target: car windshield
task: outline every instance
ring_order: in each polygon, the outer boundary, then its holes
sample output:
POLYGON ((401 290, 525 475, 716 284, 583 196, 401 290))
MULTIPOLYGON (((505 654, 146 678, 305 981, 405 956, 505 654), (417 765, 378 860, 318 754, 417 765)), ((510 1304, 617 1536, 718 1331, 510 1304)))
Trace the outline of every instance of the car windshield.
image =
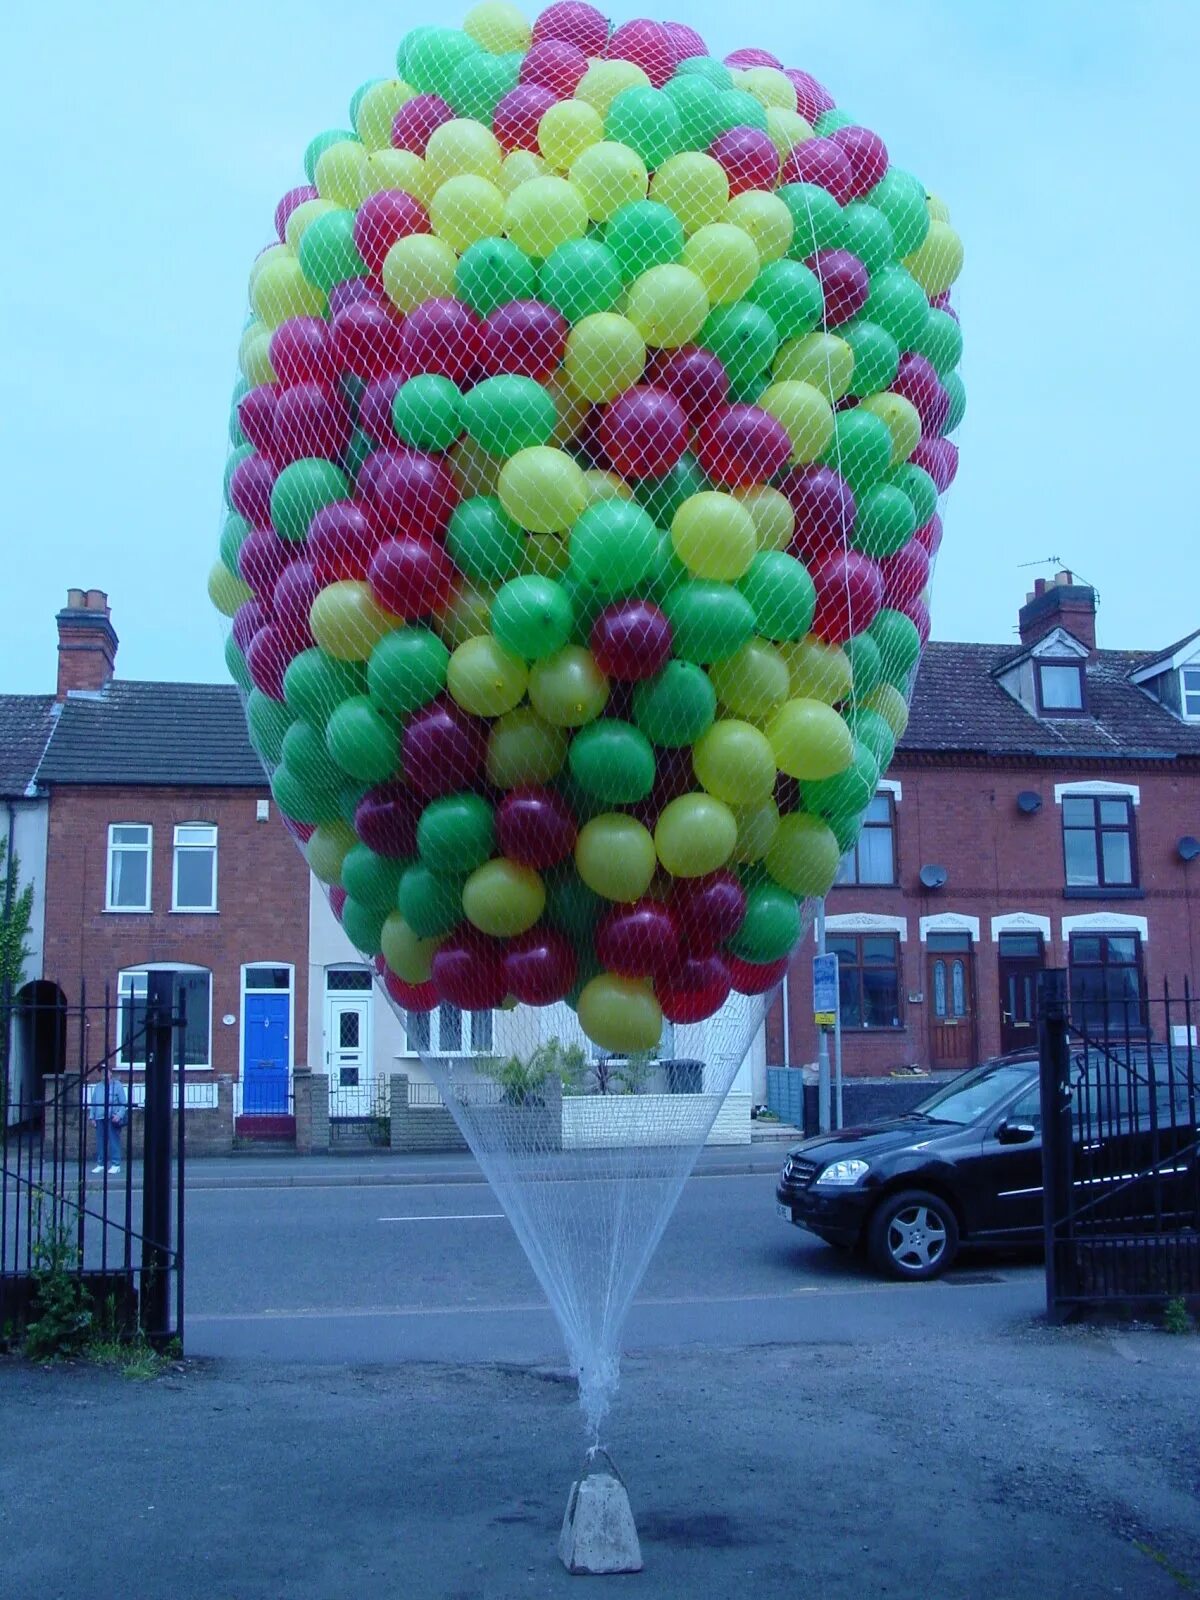
POLYGON ((1029 1083, 1037 1072, 1033 1063, 1004 1064, 991 1062, 956 1079, 915 1108, 915 1114, 935 1120, 967 1126, 980 1119, 1017 1089, 1029 1083))

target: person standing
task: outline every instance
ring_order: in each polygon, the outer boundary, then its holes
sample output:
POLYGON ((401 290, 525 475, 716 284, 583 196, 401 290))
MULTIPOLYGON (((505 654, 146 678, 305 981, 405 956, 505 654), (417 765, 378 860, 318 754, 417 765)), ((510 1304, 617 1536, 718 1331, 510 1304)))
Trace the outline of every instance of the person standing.
POLYGON ((104 1062, 103 1077, 92 1083, 88 1097, 89 1117, 95 1128, 96 1150, 96 1164, 91 1171, 98 1174, 107 1170, 111 1175, 120 1172, 121 1150, 121 1128, 126 1124, 128 1112, 128 1093, 123 1083, 112 1073, 110 1063, 104 1062))

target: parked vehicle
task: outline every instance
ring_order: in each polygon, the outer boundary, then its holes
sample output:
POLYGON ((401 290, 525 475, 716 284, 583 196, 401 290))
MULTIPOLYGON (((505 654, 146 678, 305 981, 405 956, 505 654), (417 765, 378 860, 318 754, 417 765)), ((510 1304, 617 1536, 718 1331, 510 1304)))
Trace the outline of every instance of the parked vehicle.
MULTIPOLYGON (((910 1280, 932 1279, 948 1269, 963 1243, 987 1247, 1041 1242, 1043 1232, 1041 1122, 1037 1057, 1024 1054, 995 1059, 954 1079, 912 1111, 898 1118, 811 1138, 790 1149, 777 1186, 777 1210, 785 1219, 844 1249, 864 1246, 873 1266, 890 1276, 910 1280)), ((1194 1077, 1170 1060, 1164 1047, 1136 1045, 1132 1047, 1133 1080, 1099 1050, 1072 1057, 1077 1087, 1074 1116, 1076 1204, 1083 1214, 1102 1219, 1107 1198, 1119 1191, 1122 1216, 1142 1212, 1149 1228, 1169 1217, 1196 1218, 1200 1186, 1194 1077)))

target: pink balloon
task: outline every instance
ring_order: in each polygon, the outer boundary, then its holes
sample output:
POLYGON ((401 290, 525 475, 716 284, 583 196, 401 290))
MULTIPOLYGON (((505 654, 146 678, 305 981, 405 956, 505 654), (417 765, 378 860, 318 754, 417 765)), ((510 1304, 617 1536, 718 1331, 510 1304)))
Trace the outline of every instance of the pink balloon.
POLYGON ((724 64, 731 69, 746 70, 755 67, 766 67, 781 69, 782 64, 777 57, 764 49, 752 47, 735 50, 724 58, 724 64))
POLYGON ((238 571, 259 599, 267 600, 272 593, 276 582, 285 567, 296 552, 297 547, 280 539, 271 528, 260 528, 252 531, 243 542, 238 553, 238 571))
POLYGON ((231 475, 229 497, 232 508, 254 528, 271 528, 270 502, 271 492, 279 470, 276 464, 266 455, 253 454, 240 461, 231 475))
POLYGON ((483 323, 482 335, 481 370, 484 376, 516 373, 544 383, 558 370, 565 348, 569 327, 566 319, 553 308, 538 301, 512 301, 494 310, 483 323))
POLYGON ((539 926, 509 940, 503 956, 503 974, 508 993, 521 1003, 536 1006, 553 1004, 565 998, 575 982, 577 963, 574 947, 564 933, 554 928, 539 926))
POLYGON ((462 926, 450 934, 439 947, 432 960, 432 981, 441 1001, 466 1011, 495 1009, 502 1005, 507 992, 501 945, 470 927, 462 926))
POLYGON ((711 414, 698 431, 695 443, 696 457, 705 474, 715 482, 727 487, 745 487, 766 482, 785 469, 791 454, 790 438, 785 428, 775 417, 755 406, 734 405, 711 414))
POLYGON ((856 518, 856 503, 849 485, 833 468, 815 463, 792 471, 779 485, 792 508, 796 521, 789 551, 810 566, 846 549, 856 518))
POLYGON ((909 458, 910 462, 928 472, 940 493, 944 493, 949 487, 957 470, 957 449, 947 440, 926 436, 919 441, 909 458))
POLYGON ((404 320, 400 341, 406 371, 411 375, 431 373, 446 377, 456 382, 462 383, 479 364, 483 355, 484 327, 476 313, 453 297, 428 299, 413 309, 404 320))
POLYGON ((255 634, 262 628, 267 626, 271 620, 270 606, 264 600, 251 599, 244 602, 237 610, 232 620, 232 635, 238 647, 244 654, 255 634))
POLYGON ((370 788, 359 801, 354 814, 354 829, 360 840, 377 854, 392 859, 414 858, 417 854, 416 832, 423 805, 416 795, 400 780, 394 779, 370 788))
POLYGON ((786 184, 801 182, 811 183, 825 189, 841 204, 848 203, 853 185, 853 169, 844 151, 829 138, 814 138, 793 146, 783 164, 782 182, 786 184))
POLYGON ((931 559, 936 555, 942 541, 943 530, 940 516, 935 512, 928 522, 921 527, 917 529, 913 537, 927 552, 931 559))
POLYGON ((928 608, 920 597, 916 597, 900 608, 913 622, 917 630, 922 646, 928 643, 931 630, 931 620, 928 608))
POLYGON ((736 874, 728 869, 720 870, 698 878, 676 880, 672 886, 670 904, 677 915, 684 945, 691 955, 704 956, 714 953, 741 928, 746 908, 746 894, 736 874))
POLYGON ((376 445, 383 447, 393 447, 399 442, 393 426, 393 403, 396 391, 405 380, 400 374, 392 373, 370 380, 367 384, 359 401, 358 426, 376 445))
POLYGON ((670 32, 663 24, 647 19, 637 19, 619 25, 609 39, 602 53, 609 59, 620 59, 634 63, 645 71, 653 87, 661 88, 673 74, 676 61, 675 51, 670 32))
POLYGON ((311 608, 321 588, 312 565, 308 560, 294 560, 281 572, 274 589, 272 599, 275 629, 291 654, 295 655, 315 645, 309 621, 311 608))
POLYGON ((304 458, 318 458, 336 461, 343 455, 350 441, 352 425, 349 409, 343 396, 330 386, 312 382, 291 386, 280 395, 275 411, 273 457, 282 466, 304 458))
POLYGON ((839 249, 821 249, 806 259, 805 264, 814 273, 821 285, 824 297, 824 322, 827 327, 834 327, 852 319, 865 306, 869 293, 870 283, 868 271, 859 258, 850 252, 839 249))
POLYGON ((675 350, 657 350, 653 352, 647 370, 648 381, 674 395, 679 402, 691 427, 698 428, 711 413, 725 404, 729 387, 728 378, 723 364, 714 353, 695 346, 685 346, 675 350))
POLYGON ((273 625, 268 625, 256 633, 245 653, 247 667, 255 687, 270 698, 280 701, 284 699, 283 676, 293 656, 282 636, 273 625))
POLYGON ((838 645, 869 627, 882 606, 882 581, 877 563, 865 555, 850 550, 829 557, 811 572, 816 591, 816 608, 811 631, 827 643, 838 645))
POLYGON ((384 541, 372 557, 368 570, 368 583, 377 602, 385 610, 404 621, 411 622, 440 610, 445 606, 453 591, 456 575, 454 564, 441 547, 429 539, 410 536, 403 536, 384 541))
POLYGON ((480 781, 487 754, 488 724, 483 719, 469 715, 447 697, 436 700, 413 714, 404 729, 402 737, 402 769, 412 793, 425 800, 475 787, 480 781))
POLYGON ((495 822, 497 841, 504 855, 522 865, 540 870, 554 866, 568 858, 574 849, 578 831, 575 817, 565 799, 557 792, 547 788, 528 786, 508 791, 496 809, 495 822))
MULTIPOLYGON (((694 791, 696 786, 690 751, 678 749, 659 749, 655 751, 656 769, 654 784, 649 797, 626 809, 639 821, 652 830, 664 808, 673 800, 694 791)), ((620 706, 620 690, 631 694, 632 684, 615 683, 606 712, 625 720, 631 720, 633 706, 620 706)))
POLYGON ((923 543, 915 537, 892 555, 882 558, 879 563, 883 589, 883 605, 903 611, 912 601, 919 599, 929 580, 930 572, 930 555, 923 543))
POLYGON ((520 83, 500 100, 493 114, 492 131, 505 151, 519 149, 538 152, 538 126, 544 113, 559 100, 560 95, 546 86, 534 83, 520 83))
POLYGON ((306 542, 306 552, 321 587, 346 579, 365 580, 370 561, 379 543, 379 537, 364 509, 353 501, 340 500, 320 508, 312 517, 306 542))
POLYGON ((915 407, 921 419, 923 434, 939 436, 949 416, 950 398, 940 381, 937 371, 925 357, 913 351, 905 351, 901 356, 892 391, 910 401, 915 407))
POLYGON ((818 80, 800 69, 784 68, 784 74, 796 90, 798 113, 812 124, 822 112, 835 108, 835 100, 818 80))
POLYGON ((834 131, 830 136, 832 142, 841 148, 849 161, 852 173, 851 198, 861 198, 886 175, 889 165, 887 147, 878 135, 861 126, 850 125, 834 131))
POLYGON ((667 616, 656 605, 640 599, 630 599, 614 603, 601 612, 591 630, 590 645, 597 664, 605 675, 623 682, 635 682, 651 677, 663 667, 670 656, 672 632, 667 616))
POLYGON ((287 385, 311 381, 328 382, 334 380, 339 368, 336 350, 329 326, 323 319, 316 317, 296 317, 281 323, 271 336, 269 343, 270 362, 280 384, 287 385))
POLYGON ((339 364, 353 375, 368 379, 392 372, 404 373, 402 345, 403 322, 389 307, 380 293, 364 294, 333 314, 332 333, 339 364))
POLYGON ((533 24, 532 39, 535 45, 546 40, 562 41, 573 45, 588 57, 602 55, 608 35, 608 23, 604 13, 580 0, 558 0, 543 11, 533 24))
POLYGON ((286 224, 292 213, 300 204, 319 197, 318 191, 313 185, 303 185, 291 189, 282 196, 275 209, 274 220, 278 238, 282 243, 286 236, 286 224))
POLYGON ((260 453, 272 449, 274 442, 274 426, 275 410, 279 392, 277 386, 264 383, 249 391, 238 403, 238 421, 245 438, 260 453))
POLYGON ((628 904, 617 905, 603 915, 596 927, 594 939, 597 958, 606 969, 626 978, 650 977, 662 969, 673 967, 679 959, 679 930, 677 917, 671 909, 660 901, 648 897, 628 904))
POLYGON ((561 98, 572 96, 587 68, 587 57, 581 49, 566 40, 547 38, 534 43, 522 60, 519 81, 523 84, 539 85, 561 98))
POLYGON ((749 190, 770 190, 774 188, 780 169, 779 153, 769 135, 761 130, 746 126, 739 126, 720 134, 710 146, 708 154, 720 164, 728 178, 731 197, 749 190))
POLYGON ((391 133, 391 143, 394 148, 407 150, 424 157, 428 140, 435 129, 455 117, 454 109, 442 98, 433 94, 419 94, 402 104, 394 115, 391 133))
POLYGON ((381 274, 384 261, 393 244, 402 238, 431 231, 428 213, 421 203, 402 190, 384 190, 370 196, 358 207, 353 228, 354 244, 369 268, 377 277, 381 274))
POLYGON ((646 385, 635 385, 604 406, 598 429, 599 442, 611 466, 623 476, 636 479, 661 477, 681 459, 687 447, 687 420, 682 406, 671 393, 646 385))
POLYGON ((706 43, 696 30, 687 25, 676 22, 666 22, 664 26, 670 36, 677 62, 707 56, 709 52, 706 43))
POLYGON ((359 492, 381 531, 431 536, 442 532, 459 501, 460 495, 452 474, 443 462, 423 453, 403 447, 374 452, 364 464, 358 479, 359 492))

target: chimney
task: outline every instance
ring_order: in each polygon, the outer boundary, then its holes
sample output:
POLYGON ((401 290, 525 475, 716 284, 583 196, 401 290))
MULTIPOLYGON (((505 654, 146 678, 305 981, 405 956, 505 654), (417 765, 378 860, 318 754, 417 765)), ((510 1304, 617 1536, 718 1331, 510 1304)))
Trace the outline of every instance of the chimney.
POLYGON ((1093 588, 1078 581, 1070 571, 1064 570, 1057 573, 1052 582, 1039 578, 1018 615, 1020 640, 1028 648, 1059 626, 1088 648, 1089 654, 1096 649, 1095 621, 1097 598, 1093 588))
POLYGON ((57 614, 58 642, 58 664, 56 698, 62 702, 73 691, 100 691, 113 677, 118 638, 111 624, 107 595, 99 589, 70 588, 68 592, 66 607, 57 614))

